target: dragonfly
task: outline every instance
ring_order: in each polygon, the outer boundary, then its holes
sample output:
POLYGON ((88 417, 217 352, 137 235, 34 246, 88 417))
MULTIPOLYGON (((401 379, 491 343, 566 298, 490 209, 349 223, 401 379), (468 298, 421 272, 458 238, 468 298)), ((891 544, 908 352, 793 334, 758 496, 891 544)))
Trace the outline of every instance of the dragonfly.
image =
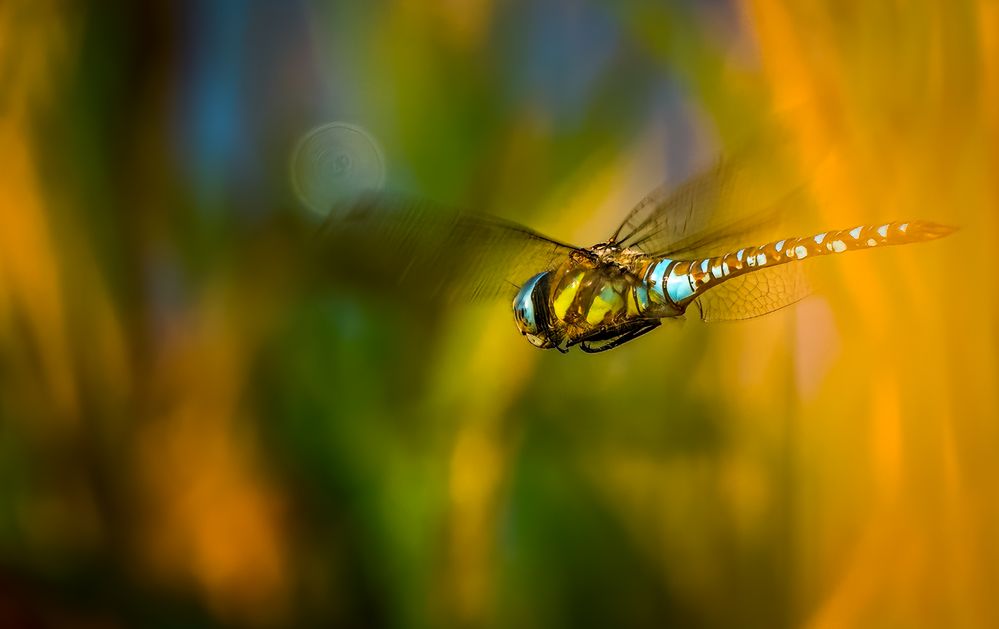
POLYGON ((323 242, 334 249, 348 274, 371 274, 375 269, 389 279, 390 291, 406 288, 426 298, 432 313, 442 314, 452 301, 473 302, 507 297, 517 329, 534 347, 568 352, 574 346, 587 353, 604 352, 641 337, 670 319, 683 318, 693 307, 704 321, 729 321, 759 317, 795 303, 811 293, 802 263, 819 257, 933 240, 952 233, 955 227, 923 220, 901 220, 860 225, 802 236, 764 239, 759 234, 773 231, 781 218, 803 201, 803 191, 795 190, 767 199, 754 192, 753 178, 739 163, 722 161, 676 187, 660 186, 633 207, 610 237, 594 246, 579 247, 556 240, 519 224, 488 215, 443 209, 430 203, 377 194, 358 197, 344 210, 330 214, 321 231, 323 242))

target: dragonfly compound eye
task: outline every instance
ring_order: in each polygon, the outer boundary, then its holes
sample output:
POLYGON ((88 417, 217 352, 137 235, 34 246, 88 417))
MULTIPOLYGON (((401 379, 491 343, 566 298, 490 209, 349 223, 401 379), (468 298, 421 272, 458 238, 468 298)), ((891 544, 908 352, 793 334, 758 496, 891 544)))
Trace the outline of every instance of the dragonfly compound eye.
POLYGON ((540 348, 553 348, 555 344, 551 338, 551 331, 547 305, 549 272, 543 272, 532 277, 522 286, 512 304, 516 323, 522 334, 526 336, 533 345, 540 348))

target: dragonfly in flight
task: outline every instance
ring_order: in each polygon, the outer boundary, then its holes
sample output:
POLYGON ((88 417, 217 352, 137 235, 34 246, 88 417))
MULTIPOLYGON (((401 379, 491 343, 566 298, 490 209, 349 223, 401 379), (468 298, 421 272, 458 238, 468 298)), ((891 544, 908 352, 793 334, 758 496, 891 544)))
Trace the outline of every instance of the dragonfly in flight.
POLYGON ((764 315, 799 301, 809 293, 802 262, 823 256, 932 240, 950 234, 955 228, 927 221, 904 220, 855 226, 798 237, 764 239, 758 234, 773 233, 775 221, 803 198, 798 193, 787 193, 746 215, 745 206, 751 203, 752 177, 734 162, 722 162, 675 188, 659 187, 641 201, 607 240, 589 247, 576 247, 548 237, 520 225, 487 215, 442 210, 427 203, 377 195, 361 196, 325 220, 321 240, 339 251, 340 259, 359 264, 349 273, 368 274, 375 265, 398 286, 407 286, 443 309, 450 299, 473 301, 512 296, 512 312, 519 332, 535 347, 567 352, 573 345, 590 354, 612 349, 654 330, 666 319, 681 317, 693 307, 704 321, 740 320, 764 315))

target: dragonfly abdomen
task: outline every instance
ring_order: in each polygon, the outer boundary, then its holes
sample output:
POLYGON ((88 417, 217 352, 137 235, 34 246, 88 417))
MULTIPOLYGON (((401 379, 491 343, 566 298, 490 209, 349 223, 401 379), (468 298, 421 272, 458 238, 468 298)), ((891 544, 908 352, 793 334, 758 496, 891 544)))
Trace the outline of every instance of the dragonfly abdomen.
POLYGON ((650 265, 646 278, 650 297, 653 302, 669 302, 682 309, 707 290, 729 279, 761 269, 821 256, 857 250, 927 241, 946 236, 954 231, 953 227, 922 221, 898 221, 879 225, 863 225, 848 229, 825 232, 804 238, 789 238, 743 249, 720 256, 690 260, 673 260, 664 258, 650 265))

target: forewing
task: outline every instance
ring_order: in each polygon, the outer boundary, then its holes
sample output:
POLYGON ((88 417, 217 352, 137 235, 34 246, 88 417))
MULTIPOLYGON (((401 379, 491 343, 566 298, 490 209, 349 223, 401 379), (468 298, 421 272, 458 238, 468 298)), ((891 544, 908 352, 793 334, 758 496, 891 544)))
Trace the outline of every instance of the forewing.
POLYGON ((443 298, 449 300, 480 301, 513 296, 521 284, 536 273, 557 267, 575 249, 519 225, 492 216, 454 211, 425 201, 378 195, 358 199, 345 210, 332 213, 322 228, 319 244, 324 264, 335 274, 376 290, 396 291, 428 300, 443 298))
POLYGON ((732 183, 738 172, 728 163, 721 162, 713 167, 695 176, 677 187, 664 184, 651 192, 634 207, 616 231, 612 240, 624 248, 637 248, 645 252, 652 254, 687 236, 703 230, 709 225, 711 216, 720 205, 720 200, 727 196, 732 183))
POLYGON ((703 320, 708 322, 744 320, 764 315, 791 305, 808 296, 811 292, 804 269, 804 263, 799 262, 768 268, 759 269, 745 275, 730 279, 708 290, 700 297, 695 300, 703 320))
POLYGON ((693 256, 721 254, 733 247, 748 246, 763 238, 776 235, 783 221, 805 198, 800 184, 787 184, 759 165, 752 169, 743 161, 733 159, 721 162, 675 188, 663 186, 653 191, 632 210, 618 229, 612 239, 624 248, 635 248, 654 256, 693 256))

